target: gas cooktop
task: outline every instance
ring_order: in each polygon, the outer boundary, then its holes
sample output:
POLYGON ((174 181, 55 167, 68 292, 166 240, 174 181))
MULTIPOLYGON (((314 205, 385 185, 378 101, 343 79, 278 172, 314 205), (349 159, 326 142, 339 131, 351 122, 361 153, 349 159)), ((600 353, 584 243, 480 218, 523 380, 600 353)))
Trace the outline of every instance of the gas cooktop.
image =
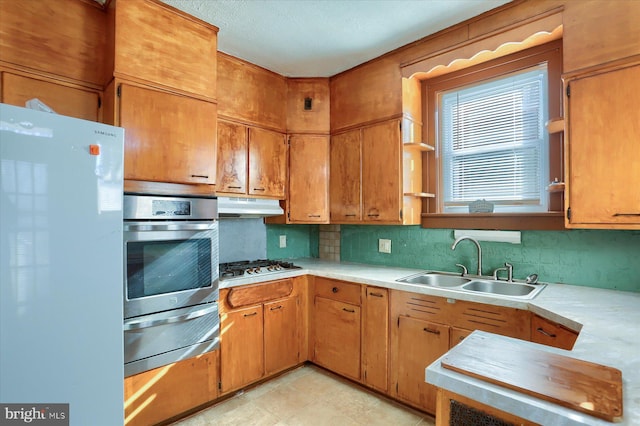
POLYGON ((219 271, 220 279, 222 280, 241 277, 249 275, 262 275, 271 273, 282 272, 286 270, 299 269, 302 268, 293 264, 294 263, 279 260, 259 259, 260 260, 246 261, 239 261, 219 264, 219 271))

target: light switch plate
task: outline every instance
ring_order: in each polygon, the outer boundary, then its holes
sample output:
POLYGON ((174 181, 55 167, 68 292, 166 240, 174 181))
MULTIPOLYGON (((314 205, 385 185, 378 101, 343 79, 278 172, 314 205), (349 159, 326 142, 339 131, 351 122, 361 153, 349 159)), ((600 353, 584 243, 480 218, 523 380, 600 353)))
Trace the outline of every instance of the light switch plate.
POLYGON ((287 244, 287 240, 286 235, 280 235, 279 238, 279 247, 282 248, 286 248, 287 244))
POLYGON ((391 240, 389 239, 379 239, 379 252, 384 253, 391 253, 391 240))

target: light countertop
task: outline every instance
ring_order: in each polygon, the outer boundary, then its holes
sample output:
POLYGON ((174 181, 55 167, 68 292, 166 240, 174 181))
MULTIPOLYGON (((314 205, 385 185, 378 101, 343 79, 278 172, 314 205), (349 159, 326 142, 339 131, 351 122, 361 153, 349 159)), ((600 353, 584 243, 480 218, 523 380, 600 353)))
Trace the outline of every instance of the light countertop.
MULTIPOLYGON (((397 279, 426 270, 324 261, 317 259, 296 259, 294 263, 303 269, 259 276, 237 278, 221 281, 220 288, 225 288, 308 274, 393 289, 528 310, 580 332, 573 349, 568 351, 502 336, 490 335, 498 339, 510 339, 524 345, 616 368, 622 371, 623 389, 623 416, 621 425, 640 425, 640 293, 627 292, 561 284, 549 284, 532 300, 512 299, 507 297, 458 292, 449 290, 397 282, 397 279)), ((426 377, 428 382, 486 404, 543 425, 603 425, 612 423, 566 408, 442 368, 438 360, 428 367, 426 377)))

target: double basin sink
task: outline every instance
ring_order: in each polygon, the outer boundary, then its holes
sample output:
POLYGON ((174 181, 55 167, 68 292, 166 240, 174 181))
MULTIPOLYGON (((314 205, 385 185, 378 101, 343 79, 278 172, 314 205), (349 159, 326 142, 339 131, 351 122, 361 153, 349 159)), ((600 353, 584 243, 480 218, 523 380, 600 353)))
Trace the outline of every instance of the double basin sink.
POLYGON ((499 281, 482 277, 468 276, 461 276, 458 274, 452 274, 444 272, 436 272, 428 271, 401 278, 395 281, 410 284, 479 294, 506 297, 520 299, 533 299, 547 284, 531 284, 516 282, 499 281))

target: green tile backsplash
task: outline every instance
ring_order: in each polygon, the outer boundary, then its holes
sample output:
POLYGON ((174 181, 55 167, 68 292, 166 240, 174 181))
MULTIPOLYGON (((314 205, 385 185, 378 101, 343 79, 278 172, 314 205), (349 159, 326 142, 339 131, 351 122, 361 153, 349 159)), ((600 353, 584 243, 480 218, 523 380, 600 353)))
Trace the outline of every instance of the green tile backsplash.
POLYGON ((267 256, 271 259, 281 259, 307 257, 319 257, 319 230, 318 225, 267 225, 267 256), (286 235, 287 239, 287 248, 279 248, 279 235, 286 235))
MULTIPOLYGON (((506 261, 514 265, 514 277, 521 279, 532 273, 537 273, 541 281, 640 292, 640 231, 578 230, 561 231, 522 231, 522 243, 518 245, 504 243, 482 242, 484 274, 488 274, 506 261)), ((448 271, 456 271, 455 263, 463 263, 473 272, 476 268, 476 248, 471 242, 462 242, 452 251, 453 229, 424 229, 419 226, 391 226, 341 225, 341 261, 448 271), (392 239, 392 254, 378 253, 378 238, 392 239)), ((267 248, 269 257, 318 257, 318 231, 316 226, 269 225, 267 248), (296 241, 285 249, 278 249, 278 234, 294 235, 307 241, 296 241)))

